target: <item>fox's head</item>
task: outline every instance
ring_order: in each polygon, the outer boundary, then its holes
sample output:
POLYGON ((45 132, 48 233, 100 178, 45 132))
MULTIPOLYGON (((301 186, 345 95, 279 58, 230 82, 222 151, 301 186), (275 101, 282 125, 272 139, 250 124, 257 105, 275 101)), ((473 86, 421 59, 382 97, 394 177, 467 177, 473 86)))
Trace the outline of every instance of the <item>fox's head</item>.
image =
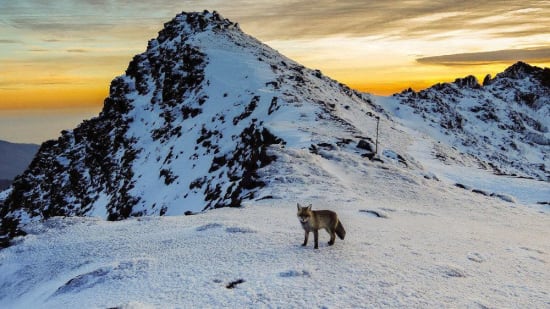
POLYGON ((311 207, 312 209, 312 205, 311 204, 307 206, 303 207, 298 203, 297 204, 297 215, 301 223, 304 224, 308 222, 312 214, 311 207))

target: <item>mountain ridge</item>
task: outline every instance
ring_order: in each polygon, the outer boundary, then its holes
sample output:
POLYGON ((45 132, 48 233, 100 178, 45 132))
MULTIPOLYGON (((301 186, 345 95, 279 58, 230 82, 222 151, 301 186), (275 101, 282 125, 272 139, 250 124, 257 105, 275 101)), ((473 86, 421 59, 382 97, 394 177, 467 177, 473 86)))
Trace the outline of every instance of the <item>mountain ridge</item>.
POLYGON ((267 184, 257 173, 277 157, 267 152, 270 145, 290 143, 311 146, 311 139, 324 139, 325 132, 308 132, 311 121, 331 125, 342 138, 350 132, 362 133, 352 122, 357 120, 349 111, 361 110, 361 114, 383 111, 365 96, 325 76, 321 72, 303 67, 241 31, 238 26, 214 12, 182 13, 166 24, 156 39, 150 40, 146 51, 134 57, 125 74, 114 79, 102 110, 98 117, 85 121, 72 131, 64 131, 58 140, 45 142, 27 171, 16 179, 2 210, 1 234, 13 236, 23 232, 18 228, 26 223, 55 216, 98 216, 111 220, 119 220, 130 216, 183 214, 221 207, 241 205, 242 200, 254 198, 258 189, 267 184), (282 138, 276 134, 284 134, 293 126, 302 133, 282 138), (309 124, 300 127, 299 121, 309 124), (289 126, 279 127, 283 121, 289 126), (303 141, 298 140, 312 133, 303 141))
MULTIPOLYGON (((213 208, 241 206, 246 200, 281 199, 288 194, 297 195, 308 185, 322 186, 324 193, 351 192, 346 201, 363 200, 376 189, 359 187, 363 175, 375 172, 397 175, 419 186, 439 179, 408 152, 414 137, 399 127, 392 117, 398 118, 407 105, 415 114, 442 115, 446 117, 427 117, 427 127, 440 125, 443 130, 435 130, 441 134, 478 143, 471 135, 463 134, 462 120, 457 121, 456 98, 438 99, 441 95, 462 95, 462 89, 480 90, 484 87, 505 87, 511 76, 524 76, 530 67, 520 65, 506 74, 487 79, 487 86, 481 86, 475 78, 467 77, 450 84, 439 84, 421 92, 405 91, 387 100, 379 100, 368 94, 359 93, 315 70, 306 68, 241 31, 237 25, 214 12, 181 13, 165 25, 156 38, 148 42, 146 51, 133 57, 124 74, 113 80, 102 111, 97 117, 85 121, 73 130, 63 131, 59 139, 45 142, 25 173, 16 179, 0 210, 0 237, 8 239, 25 234, 24 225, 56 216, 95 216, 110 220, 119 220, 136 216, 192 214, 213 208), (373 153, 379 136, 385 147, 377 154, 373 153), (351 176, 344 182, 343 171, 351 176), (384 128, 378 135, 378 124, 384 128), (427 113, 428 106, 436 113, 427 113)), ((491 159, 483 156, 485 149, 472 148, 481 152, 469 153, 482 168, 507 172, 509 162, 499 157, 501 166, 490 166, 491 159)), ((513 166, 511 173, 539 168, 539 166, 513 166)), ((535 97, 532 105, 546 108, 548 104, 535 97)), ((442 159, 452 152, 445 150, 442 159)))
POLYGON ((423 130, 468 154, 477 157, 483 168, 490 169, 499 174, 533 178, 544 181, 550 181, 550 169, 548 165, 550 146, 550 125, 547 121, 550 115, 550 69, 533 66, 520 61, 509 67, 504 72, 498 73, 493 79, 488 74, 481 85, 473 75, 458 79, 451 83, 440 83, 418 92, 408 89, 391 97, 397 101, 393 106, 393 115, 400 118, 398 108, 410 108, 419 123, 423 123, 423 130))

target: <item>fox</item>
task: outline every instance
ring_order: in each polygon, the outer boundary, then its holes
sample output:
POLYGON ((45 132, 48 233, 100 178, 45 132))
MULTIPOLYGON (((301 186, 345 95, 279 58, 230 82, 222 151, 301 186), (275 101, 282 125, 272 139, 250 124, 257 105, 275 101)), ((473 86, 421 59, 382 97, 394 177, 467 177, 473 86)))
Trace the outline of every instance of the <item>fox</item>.
POLYGON ((314 239, 314 249, 318 249, 318 230, 324 228, 330 235, 330 240, 328 243, 329 247, 333 245, 337 234, 342 241, 345 238, 346 232, 336 213, 329 210, 319 210, 313 211, 311 204, 307 206, 303 207, 297 202, 297 215, 302 227, 305 232, 305 237, 302 246, 306 246, 308 242, 309 233, 313 231, 314 239))

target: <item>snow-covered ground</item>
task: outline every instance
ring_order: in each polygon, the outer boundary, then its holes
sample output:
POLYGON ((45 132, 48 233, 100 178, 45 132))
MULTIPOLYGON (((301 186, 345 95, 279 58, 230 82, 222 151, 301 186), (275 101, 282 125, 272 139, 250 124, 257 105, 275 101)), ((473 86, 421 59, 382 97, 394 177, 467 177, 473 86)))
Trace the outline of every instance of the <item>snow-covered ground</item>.
MULTIPOLYGON (((193 216, 149 217, 112 222, 91 218, 56 218, 28 227, 29 235, 17 241, 16 245, 0 251, 0 302, 3 308, 141 308, 274 307, 297 308, 403 307, 506 308, 548 308, 550 304, 550 253, 548 213, 532 208, 469 192, 433 179, 423 178, 387 164, 369 163, 353 168, 344 156, 341 160, 318 159, 315 165, 325 171, 312 171, 308 180, 296 179, 287 182, 287 188, 273 193, 266 188, 264 194, 275 197, 249 203, 245 207, 220 209, 193 216), (313 203, 315 209, 332 209, 338 212, 347 233, 345 241, 338 239, 333 247, 327 246, 328 234, 321 230, 319 250, 313 250, 312 243, 302 248, 303 233, 296 217, 296 202, 313 203), (334 180, 334 188, 328 194, 325 185, 334 180), (368 211, 373 211, 386 218, 377 217, 368 211)), ((302 155, 304 162, 311 159, 305 151, 302 155)))
MULTIPOLYGON (((437 128, 426 124, 419 115, 414 114, 410 107, 401 105, 392 97, 376 97, 377 101, 392 115, 394 120, 400 123, 399 129, 409 135, 414 137, 407 148, 408 154, 420 163, 427 170, 437 176, 440 180, 452 185, 457 184, 463 185, 467 191, 475 190, 482 194, 486 194, 496 196, 512 202, 519 202, 543 211, 550 211, 550 182, 541 181, 534 179, 501 175, 497 175, 489 168, 473 157, 465 154, 468 150, 452 147, 452 137, 444 134, 437 128), (537 204, 542 202, 547 205, 537 204)), ((513 158, 512 153, 507 154, 513 158)), ((517 161, 522 160, 518 156, 517 161)))
MULTIPOLYGON (((163 113, 161 105, 150 104, 151 96, 139 101, 135 91, 127 94, 135 106, 142 107, 119 117, 133 119, 125 136, 143 148, 131 163, 136 177, 122 173, 107 176, 113 184, 134 184, 113 190, 113 196, 84 183, 91 179, 90 169, 109 170, 120 165, 85 166, 85 156, 77 152, 91 145, 75 144, 58 148, 57 162, 66 169, 69 156, 83 164, 71 164, 74 170, 51 174, 59 179, 59 185, 39 182, 59 195, 70 177, 83 176, 73 183, 94 198, 87 212, 75 214, 98 217, 53 218, 41 223, 39 211, 50 211, 51 196, 28 184, 42 200, 29 201, 28 208, 12 210, 28 235, 16 238, 13 245, 0 251, 0 308, 272 308, 381 308, 550 308, 550 228, 549 223, 550 206, 535 202, 550 202, 550 183, 494 175, 471 155, 453 147, 441 132, 422 125, 409 109, 392 106, 392 100, 356 93, 317 72, 304 68, 244 35, 234 25, 208 14, 219 30, 229 26, 231 31, 220 39, 199 33, 187 38, 207 55, 209 66, 196 68, 196 74, 204 73, 202 105, 192 90, 184 102, 163 113), (185 210, 200 211, 206 207, 206 189, 220 187, 218 205, 223 205, 233 186, 244 173, 247 149, 258 148, 258 143, 245 144, 245 129, 262 127, 286 143, 260 143, 276 160, 264 165, 256 164, 250 168, 265 185, 242 191, 244 207, 216 209, 190 216, 181 215, 185 210), (320 248, 302 247, 303 232, 296 216, 296 203, 313 203, 314 209, 332 209, 338 213, 348 235, 329 248, 327 233, 320 231, 320 248), (112 199, 123 189, 141 198, 135 214, 167 214, 172 216, 147 216, 115 222, 106 222, 108 204, 125 209, 128 199, 112 199), (376 116, 380 116, 379 161, 367 159, 376 135, 376 116), (180 107, 196 107, 199 103, 201 112, 190 118, 182 117, 180 107), (221 166, 213 165, 217 151, 233 161, 221 166), (172 127, 181 128, 163 137, 155 133, 172 127), (191 192, 198 178, 208 188, 191 192)), ((46 179, 54 152, 45 152, 44 174, 38 169, 36 179, 46 179)), ((172 50, 184 36, 175 31, 173 40, 166 40, 164 52, 172 50)), ((158 53, 152 40, 149 55, 166 61, 171 59, 158 53)), ((132 90, 137 79, 127 76, 120 79, 132 90)), ((67 191, 64 204, 74 207, 73 191, 67 191)), ((120 158, 123 152, 107 153, 105 159, 120 158)), ((113 119, 97 119, 95 124, 100 128, 113 119)), ((97 132, 88 126, 89 138, 94 139, 97 132)), ((197 17, 180 16, 180 22, 197 17)), ((29 192, 20 192, 24 198, 32 198, 29 192)), ((150 90, 145 96, 164 93, 150 90)), ((0 201, 8 198, 6 192, 0 194, 0 201)), ((58 212, 74 215, 71 209, 58 212)), ((157 85, 146 81, 141 87, 157 85)))
MULTIPOLYGON (((550 307, 549 206, 532 203, 549 200, 549 183, 497 176, 475 167, 475 161, 436 141, 417 128, 382 118, 380 126, 380 158, 384 163, 364 159, 354 143, 311 151, 301 135, 293 137, 302 122, 288 122, 282 136, 288 143, 284 146, 274 145, 272 151, 278 159, 258 172, 267 185, 257 193, 258 200, 249 202, 242 208, 223 208, 191 216, 145 217, 110 223, 97 218, 55 218, 26 227, 27 236, 16 239, 16 244, 0 251, 0 303, 2 308, 243 308, 273 307, 296 308, 350 308, 354 307, 431 308, 546 308, 550 307), (320 231, 320 250, 314 250, 311 237, 309 246, 302 248, 303 232, 296 217, 296 202, 313 204, 315 209, 331 209, 337 211, 347 232, 346 239, 328 247, 328 233, 320 231), (474 193, 472 188, 509 197, 516 202, 474 193), (468 190, 456 187, 455 183, 462 183, 468 190), (435 159, 439 155, 452 161, 435 159)), ((311 140, 321 145, 335 135, 333 127, 318 126, 311 140)), ((377 122, 348 119, 366 132, 373 132, 377 122)), ((281 133, 280 122, 271 122, 269 126, 281 133)))
POLYGON ((437 178, 452 184, 459 184, 465 186, 465 190, 477 190, 482 194, 489 194, 498 195, 502 198, 511 202, 519 202, 529 206, 534 207, 543 211, 550 211, 550 207, 536 203, 550 201, 550 183, 533 179, 514 177, 503 175, 496 175, 488 170, 467 166, 461 166, 445 164, 431 156, 425 150, 427 145, 426 141, 420 138, 416 142, 417 148, 413 150, 412 155, 417 159, 422 162, 422 165, 439 177, 437 178))

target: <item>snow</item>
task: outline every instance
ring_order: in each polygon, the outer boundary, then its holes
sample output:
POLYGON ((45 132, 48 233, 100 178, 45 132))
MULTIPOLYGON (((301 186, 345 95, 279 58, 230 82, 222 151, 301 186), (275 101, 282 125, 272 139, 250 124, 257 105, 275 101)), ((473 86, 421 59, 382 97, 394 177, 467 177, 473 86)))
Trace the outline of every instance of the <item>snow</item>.
POLYGON ((8 195, 12 192, 12 188, 9 188, 3 191, 0 191, 0 201, 2 201, 6 199, 8 195))
MULTIPOLYGON (((548 278, 549 269, 548 215, 527 207, 514 207, 498 199, 466 193, 461 189, 431 181, 419 186, 397 173, 390 173, 376 165, 369 165, 360 186, 370 193, 360 201, 352 189, 327 193, 323 186, 292 184, 298 190, 280 199, 267 199, 251 202, 243 208, 224 208, 192 216, 146 217, 116 222, 109 222, 94 218, 56 218, 27 226, 28 236, 16 240, 17 244, 0 251, 0 302, 7 308, 95 308, 120 307, 125 308, 284 307, 288 308, 413 307, 516 307, 544 308, 550 305, 548 278), (347 232, 346 240, 338 239, 333 247, 327 246, 328 234, 320 231, 320 249, 314 250, 311 243, 302 248, 303 232, 296 216, 296 202, 312 203, 315 209, 331 209, 337 212, 347 232), (384 213, 386 219, 367 214, 369 210, 384 213), (225 287, 240 280, 232 289, 225 287)), ((346 186, 356 182, 357 174, 341 168, 340 163, 322 159, 328 174, 337 176, 346 186)), ((323 182, 324 175, 311 175, 311 181, 323 182)))
POLYGON ((434 142, 427 137, 416 131, 417 137, 410 153, 413 157, 421 162, 424 167, 436 175, 439 179, 451 184, 461 184, 473 189, 483 190, 495 194, 509 196, 509 201, 513 203, 516 199, 524 204, 543 210, 549 211, 550 208, 537 205, 537 202, 550 201, 550 183, 531 179, 507 176, 503 175, 497 175, 486 170, 470 166, 445 163, 433 157, 431 153, 434 142))
MULTIPOLYGON (((190 216, 145 217, 116 222, 109 222, 94 218, 53 218, 42 223, 32 223, 26 227, 28 236, 17 238, 14 245, 0 251, 0 303, 7 308, 206 308, 234 308, 283 307, 287 308, 414 307, 518 307, 545 308, 550 307, 548 221, 548 206, 535 207, 524 200, 520 183, 527 180, 503 178, 454 162, 442 162, 434 158, 434 151, 453 153, 426 135, 385 119, 381 121, 380 147, 384 163, 368 161, 353 144, 337 146, 330 137, 343 133, 333 126, 307 127, 301 116, 284 114, 288 127, 274 120, 269 125, 287 141, 286 145, 274 145, 270 151, 278 155, 278 160, 258 171, 268 185, 260 190, 257 200, 247 202, 243 208, 222 208, 190 216), (337 212, 347 232, 346 240, 337 239, 334 246, 327 246, 328 234, 320 230, 320 248, 314 251, 312 243, 302 248, 303 232, 296 216, 296 205, 313 203, 314 209, 330 209, 337 212), (478 194, 453 186, 456 181, 475 188, 513 195, 517 202, 511 203, 498 198, 478 194), (322 149, 316 154, 307 149, 312 141, 331 141, 333 149, 322 149), (405 158, 407 165, 400 163, 398 154, 405 158)), ((534 200, 548 200, 547 182, 527 182, 534 200)), ((361 123, 366 132, 375 128, 375 120, 361 123)), ((154 199, 158 193, 154 189, 144 192, 154 199)))
POLYGON ((109 201, 109 197, 105 194, 101 192, 98 197, 98 198, 94 203, 90 212, 90 217, 96 217, 105 219, 108 215, 106 209, 106 205, 107 205, 109 201))
POLYGON ((479 162, 484 161, 485 168, 494 170, 502 174, 514 175, 548 181, 549 172, 546 168, 550 151, 550 133, 548 129, 550 112, 549 90, 542 81, 543 69, 520 63, 516 63, 484 86, 479 86, 473 77, 458 79, 453 83, 438 84, 419 92, 406 91, 389 97, 376 98, 389 114, 407 126, 425 134, 466 154, 476 157, 479 162), (532 73, 515 74, 523 69, 532 73))
MULTIPOLYGON (((450 137, 445 135, 438 129, 424 123, 419 115, 413 113, 410 107, 402 105, 391 97, 377 97, 377 101, 396 118, 392 118, 399 123, 399 130, 405 132, 414 138, 408 147, 408 154, 422 165, 424 169, 428 171, 439 179, 451 185, 460 184, 470 189, 481 190, 490 194, 498 195, 509 202, 517 201, 543 211, 550 211, 549 206, 542 206, 536 203, 550 201, 550 183, 533 179, 501 175, 497 175, 485 168, 481 168, 478 161, 447 145, 452 145, 450 137), (437 159, 434 155, 436 151, 446 160, 437 159)), ((483 131, 491 131, 486 127, 483 131)), ((541 158, 536 158, 535 162, 541 158)))
MULTIPOLYGON (((548 220, 550 206, 535 203, 550 201, 550 183, 536 180, 498 176, 480 167, 479 160, 452 146, 452 139, 434 127, 423 123, 410 107, 399 106, 397 100, 353 93, 330 79, 302 67, 235 29, 222 36, 199 33, 186 38, 206 54, 205 81, 198 92, 189 91, 182 103, 194 108, 199 95, 207 95, 199 114, 188 119, 174 117, 170 126, 181 126, 181 136, 155 140, 151 132, 164 126, 163 112, 171 112, 170 108, 151 103, 152 92, 127 95, 133 107, 125 117, 133 120, 125 136, 141 148, 132 164, 134 186, 129 193, 141 199, 132 212, 157 215, 164 210, 167 216, 146 216, 115 222, 104 221, 112 195, 94 191, 95 202, 84 217, 55 217, 45 221, 32 220, 26 210, 17 210, 28 235, 16 238, 13 245, 0 251, 0 307, 11 308, 331 308, 427 308, 550 307, 548 220), (286 143, 269 146, 268 153, 278 159, 256 171, 266 186, 257 188, 255 199, 247 200, 241 208, 221 208, 183 217, 185 211, 197 212, 205 208, 204 192, 189 187, 195 179, 209 176, 213 187, 219 183, 223 191, 230 185, 228 165, 210 174, 214 152, 198 143, 202 129, 223 132, 210 140, 222 156, 235 150, 241 131, 252 123, 259 123, 286 143), (328 234, 320 230, 320 248, 302 247, 303 232, 296 216, 296 203, 313 204, 313 208, 336 210, 347 232, 345 240, 337 239, 334 246, 327 246, 328 234), (365 150, 357 147, 359 141, 371 141, 376 137, 377 115, 380 119, 378 160, 367 160, 365 150), (256 96, 257 108, 241 120, 233 122, 256 96), (169 186, 160 170, 174 171, 176 178, 169 186), (275 96, 278 101, 273 111, 270 105, 275 96)), ((162 44, 164 49, 176 48, 180 36, 162 44)), ((123 75, 127 87, 135 88, 134 80, 123 75)), ((151 53, 161 48, 153 39, 151 53)), ((156 84, 147 76, 150 90, 156 84)), ((9 193, 0 193, 1 202, 9 193)), ((122 158, 122 150, 112 156, 122 158)))

